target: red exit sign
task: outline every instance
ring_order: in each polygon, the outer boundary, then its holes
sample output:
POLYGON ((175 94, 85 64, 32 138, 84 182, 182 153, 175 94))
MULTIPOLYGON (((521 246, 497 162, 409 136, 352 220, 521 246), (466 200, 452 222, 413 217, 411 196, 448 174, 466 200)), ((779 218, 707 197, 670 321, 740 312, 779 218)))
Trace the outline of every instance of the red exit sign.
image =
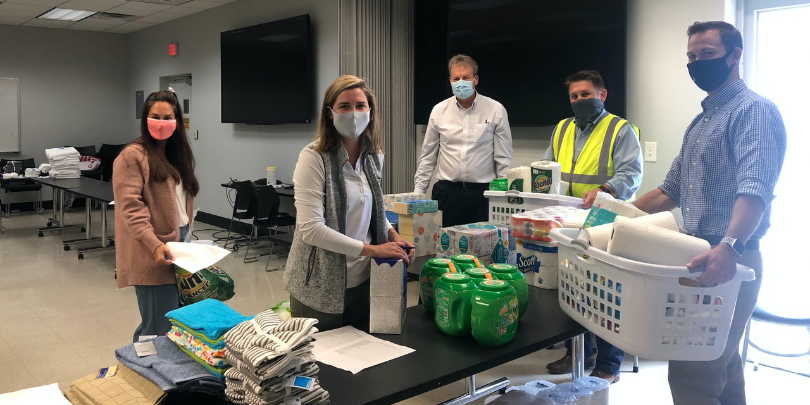
POLYGON ((178 45, 176 44, 169 44, 169 56, 177 56, 178 52, 178 45))

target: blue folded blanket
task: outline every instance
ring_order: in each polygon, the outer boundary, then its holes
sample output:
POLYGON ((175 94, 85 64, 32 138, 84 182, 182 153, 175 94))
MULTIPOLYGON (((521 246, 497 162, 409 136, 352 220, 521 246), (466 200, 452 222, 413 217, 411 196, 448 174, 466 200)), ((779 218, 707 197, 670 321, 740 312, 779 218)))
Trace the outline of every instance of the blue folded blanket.
POLYGON ((252 319, 252 317, 243 316, 220 301, 213 299, 205 299, 205 300, 189 305, 180 308, 166 313, 166 317, 184 325, 188 329, 201 333, 212 340, 216 340, 238 324, 244 321, 252 319))
POLYGON ((133 343, 115 350, 116 358, 122 363, 145 378, 151 381, 165 392, 182 391, 200 392, 215 395, 221 394, 225 387, 224 382, 213 375, 204 367, 184 352, 166 336, 160 336, 156 338, 146 340, 154 343, 157 354, 138 358, 133 343))

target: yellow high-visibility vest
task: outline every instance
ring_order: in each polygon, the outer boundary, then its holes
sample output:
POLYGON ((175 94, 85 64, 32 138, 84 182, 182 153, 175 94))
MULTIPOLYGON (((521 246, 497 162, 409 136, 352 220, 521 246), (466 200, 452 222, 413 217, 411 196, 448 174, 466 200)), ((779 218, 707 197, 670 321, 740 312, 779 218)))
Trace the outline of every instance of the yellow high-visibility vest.
POLYGON ((555 161, 561 164, 562 180, 570 183, 568 195, 581 198, 584 193, 604 184, 613 177, 615 173, 612 156, 615 139, 620 130, 626 125, 631 125, 635 131, 637 138, 639 134, 638 128, 627 121, 613 114, 607 114, 598 120, 576 160, 574 160, 575 132, 574 118, 563 119, 556 127, 551 139, 555 161))

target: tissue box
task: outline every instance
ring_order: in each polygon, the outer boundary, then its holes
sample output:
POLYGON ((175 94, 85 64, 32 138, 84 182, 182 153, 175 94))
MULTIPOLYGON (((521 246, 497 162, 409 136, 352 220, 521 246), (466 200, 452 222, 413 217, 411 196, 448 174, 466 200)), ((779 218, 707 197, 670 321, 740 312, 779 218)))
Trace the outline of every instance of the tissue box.
POLYGON ((509 257, 514 248, 514 240, 511 236, 511 231, 509 227, 487 223, 473 223, 473 224, 453 226, 455 227, 440 228, 437 249, 437 257, 448 257, 458 254, 468 254, 477 256, 482 263, 509 263, 509 257))
POLYGON ((402 260, 388 259, 371 259, 370 288, 370 320, 369 333, 401 334, 404 326, 407 294, 407 273, 405 264, 402 260))
POLYGON ((437 250, 436 246, 442 221, 442 211, 409 215, 399 214, 398 232, 403 239, 415 246, 415 256, 418 257, 429 255, 433 255, 437 250))
POLYGON ((391 211, 386 210, 385 213, 386 218, 390 224, 391 224, 395 231, 399 232, 398 228, 399 216, 399 215, 391 211))
POLYGON ((420 200, 424 200, 425 196, 424 194, 408 193, 400 193, 398 194, 389 194, 383 195, 383 199, 385 210, 389 211, 393 211, 393 204, 396 202, 400 202, 420 200))
POLYGON ((543 288, 552 289, 557 289, 558 259, 558 248, 556 242, 551 243, 547 243, 528 240, 517 239, 516 246, 516 268, 523 273, 526 279, 528 284, 543 288))
POLYGON ((392 204, 393 208, 393 212, 400 214, 414 214, 435 212, 438 211, 438 201, 434 200, 414 200, 416 201, 395 202, 392 204))

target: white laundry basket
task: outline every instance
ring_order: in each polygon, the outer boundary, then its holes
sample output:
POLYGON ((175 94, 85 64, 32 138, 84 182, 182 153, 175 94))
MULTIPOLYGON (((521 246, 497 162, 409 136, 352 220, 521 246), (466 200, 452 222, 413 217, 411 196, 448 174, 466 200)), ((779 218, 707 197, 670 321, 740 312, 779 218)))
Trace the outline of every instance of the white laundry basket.
POLYGON ((488 222, 498 224, 510 226, 512 214, 528 211, 539 208, 551 206, 568 206, 581 208, 583 199, 569 196, 537 193, 519 192, 515 190, 507 191, 492 191, 486 190, 483 195, 489 200, 489 217, 488 222))
POLYGON ((576 321, 611 344, 625 351, 644 358, 658 360, 704 361, 717 359, 724 351, 741 282, 754 280, 754 270, 737 264, 737 273, 731 281, 714 287, 692 287, 680 285, 679 277, 695 278, 697 274, 692 273, 685 267, 661 266, 638 262, 614 256, 576 240, 579 229, 553 229, 550 236, 559 243, 559 300, 561 308, 576 321))

